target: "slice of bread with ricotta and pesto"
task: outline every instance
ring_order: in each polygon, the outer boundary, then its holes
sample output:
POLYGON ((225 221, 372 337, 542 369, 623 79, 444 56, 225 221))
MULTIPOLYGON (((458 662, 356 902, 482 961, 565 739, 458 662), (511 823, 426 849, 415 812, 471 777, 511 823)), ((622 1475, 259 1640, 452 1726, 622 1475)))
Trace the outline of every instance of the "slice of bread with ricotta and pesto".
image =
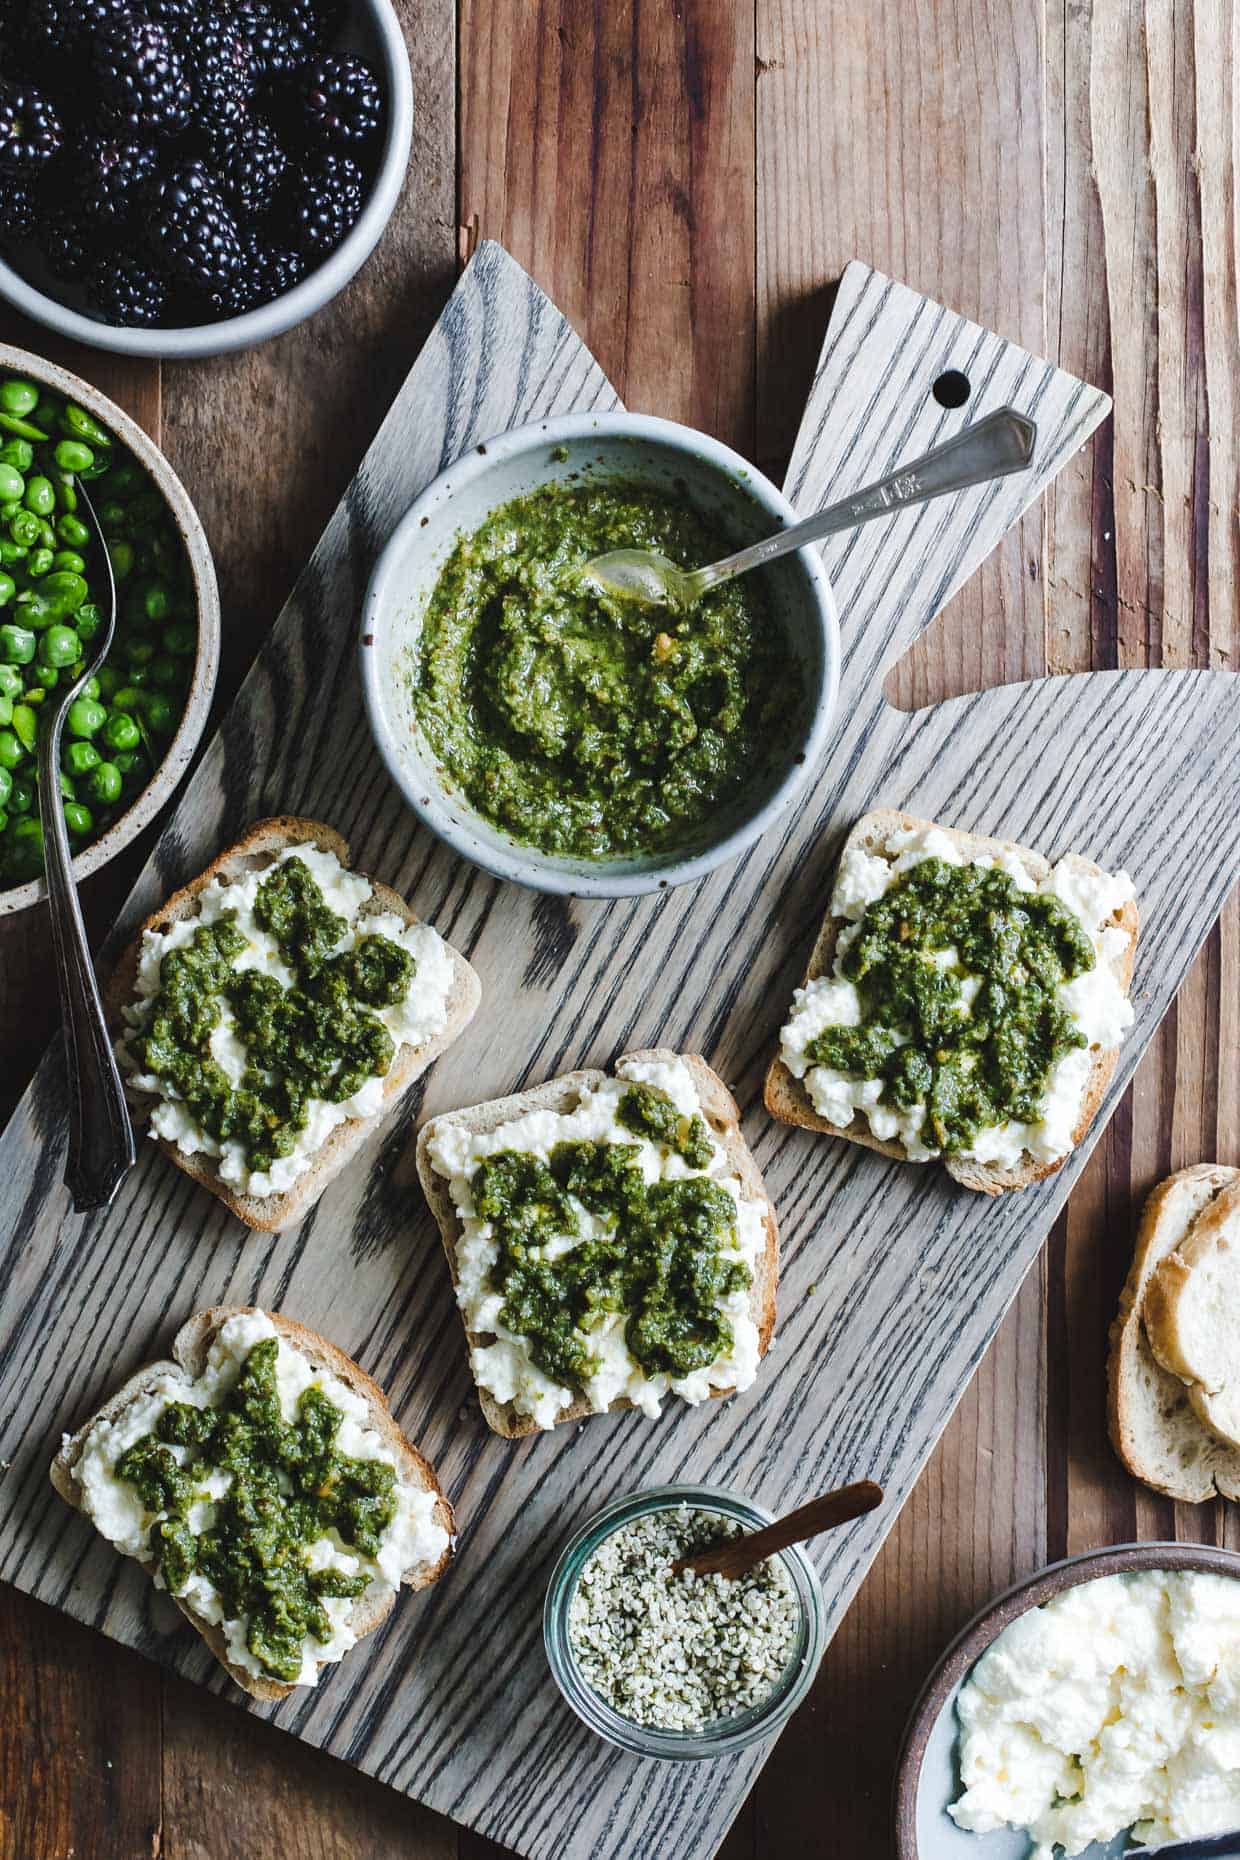
MULTIPOLYGON (((1175 1173, 1151 1191, 1143 1210, 1130 1269, 1110 1333, 1107 1386, 1109 1434, 1116 1453, 1132 1475, 1160 1493, 1188 1503, 1201 1503, 1218 1496, 1240 1500, 1240 1447, 1219 1437, 1208 1421, 1208 1410, 1199 1409, 1183 1376, 1164 1363, 1155 1352, 1150 1324, 1161 1325, 1175 1299, 1170 1283, 1160 1281, 1164 1265, 1180 1280, 1200 1226, 1209 1236, 1229 1204, 1234 1211, 1240 1189, 1240 1170, 1216 1164, 1197 1164, 1175 1173)), ((1183 1314, 1188 1334, 1182 1341, 1177 1331, 1179 1313, 1169 1316, 1174 1359, 1182 1365, 1195 1358, 1196 1324, 1185 1307, 1183 1314)), ((1239 1357, 1231 1359, 1240 1376, 1239 1357)))
MULTIPOLYGON (((840 1137, 904 1161, 941 1161, 961 1185, 989 1195, 1024 1187, 1055 1172, 1091 1125, 1116 1064, 1120 1041, 1132 1018, 1129 996, 1138 930, 1138 912, 1127 874, 1109 875, 1087 859, 1068 853, 1055 866, 1031 849, 882 809, 857 821, 842 849, 828 911, 765 1081, 765 1104, 778 1120, 840 1137), (996 1125, 979 1131, 972 1148, 944 1151, 932 1137, 924 1142, 925 1104, 903 1111, 879 1098, 883 1082, 815 1065, 804 1050, 826 1028, 857 1025, 858 993, 837 967, 868 907, 901 875, 929 856, 957 866, 982 865, 1003 869, 1022 889, 1051 892, 1073 912, 1094 943, 1095 968, 1060 989, 1086 1041, 1051 1072, 1040 1123, 996 1125)), ((965 1012, 978 987, 966 972, 960 978, 965 1012)))
MULTIPOLYGON (((104 994, 105 1009, 135 1115, 170 1160, 217 1196, 251 1229, 275 1232, 302 1218, 364 1141, 372 1128, 464 1030, 480 1002, 480 981, 466 959, 418 919, 395 890, 350 870, 348 843, 331 828, 313 820, 283 817, 261 820, 148 918, 118 963, 104 994), (187 940, 206 907, 217 917, 230 905, 229 890, 261 879, 291 856, 314 863, 324 882, 351 897, 367 887, 349 922, 359 941, 370 925, 400 937, 416 961, 408 999, 396 1013, 392 1058, 385 1075, 367 1080, 355 1098, 340 1106, 319 1103, 291 1159, 280 1159, 267 1171, 251 1171, 241 1145, 223 1146, 197 1127, 186 1109, 145 1076, 129 1047, 158 982, 163 949, 187 940), (322 1127, 321 1141, 314 1142, 315 1124, 322 1127)), ((252 942, 243 966, 279 969, 279 959, 256 949, 265 940, 250 927, 252 942)), ((233 1040, 238 1070, 246 1052, 233 1040)))
POLYGON ((1165 1369, 1182 1381, 1197 1418, 1218 1438, 1240 1451, 1240 1180, 1228 1180, 1194 1218, 1188 1230, 1160 1260, 1148 1283, 1143 1304, 1144 1323, 1154 1354, 1165 1369))
MULTIPOLYGON (((236 1683, 254 1698, 270 1701, 286 1697, 299 1685, 314 1685, 322 1671, 387 1619, 399 1588, 423 1589, 437 1580, 451 1559, 455 1529, 454 1516, 430 1463, 403 1435, 378 1384, 329 1341, 290 1318, 249 1307, 216 1307, 190 1317, 174 1338, 171 1360, 152 1363, 132 1376, 77 1433, 66 1437, 50 1468, 51 1483, 64 1501, 84 1513, 117 1549, 139 1561, 163 1588, 162 1555, 152 1536, 165 1514, 147 1509, 131 1482, 117 1475, 116 1463, 135 1443, 149 1436, 170 1403, 209 1408, 227 1399, 256 1344, 275 1337, 277 1348, 276 1380, 284 1421, 296 1419, 301 1390, 314 1388, 343 1415, 335 1445, 354 1460, 377 1461, 393 1469, 395 1510, 371 1557, 344 1544, 337 1530, 306 1543, 306 1569, 336 1569, 367 1586, 354 1597, 327 1596, 331 1641, 303 1640, 301 1676, 289 1683, 272 1677, 250 1648, 252 1617, 226 1618, 218 1589, 196 1569, 171 1597, 236 1683)), ((226 1496, 231 1476, 213 1473, 188 1514, 195 1535, 220 1527, 216 1502, 226 1496)), ((176 1448, 174 1456, 184 1463, 188 1449, 176 1448)))
MULTIPOLYGON (((653 1415, 668 1392, 693 1402, 730 1395, 752 1383, 773 1334, 778 1270, 778 1233, 774 1207, 740 1130, 738 1106, 717 1074, 698 1056, 652 1048, 622 1056, 611 1071, 574 1071, 525 1092, 437 1117, 422 1128, 417 1147, 417 1170, 439 1228, 467 1335, 471 1366, 484 1416, 492 1430, 510 1439, 614 1409, 639 1406, 653 1415), (504 1323, 504 1297, 488 1278, 498 1250, 472 1206, 470 1183, 483 1157, 513 1147, 547 1155, 557 1142, 579 1139, 639 1145, 640 1165, 648 1184, 705 1174, 727 1189, 737 1207, 728 1257, 744 1259, 749 1281, 720 1304, 731 1334, 729 1353, 687 1377, 648 1376, 628 1348, 627 1311, 613 1312, 589 1338, 600 1372, 583 1386, 558 1385, 535 1365, 521 1336, 504 1323), (635 1084, 653 1090, 661 1104, 670 1097, 682 1136, 699 1116, 709 1135, 710 1161, 690 1169, 666 1142, 641 1140, 616 1121, 618 1090, 635 1084)), ((546 1257, 553 1262, 560 1243, 554 1240, 546 1257)), ((593 1231, 583 1210, 584 1238, 593 1231)))

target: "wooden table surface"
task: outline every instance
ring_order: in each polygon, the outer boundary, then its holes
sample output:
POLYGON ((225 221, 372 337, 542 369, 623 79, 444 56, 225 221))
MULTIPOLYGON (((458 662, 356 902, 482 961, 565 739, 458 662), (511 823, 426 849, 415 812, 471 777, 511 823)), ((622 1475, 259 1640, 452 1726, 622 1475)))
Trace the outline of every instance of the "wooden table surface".
MULTIPOLYGON (((403 0, 417 97, 413 163, 403 201, 380 249, 355 283, 314 322, 246 356, 161 368, 68 348, 3 313, 0 335, 66 361, 117 398, 160 440, 198 505, 217 555, 226 626, 221 698, 229 696, 355 466, 476 237, 500 238, 568 313, 629 405, 704 426, 780 475, 839 272, 857 255, 1113 393, 1116 415, 896 671, 894 696, 906 707, 1041 672, 1155 665, 1240 670, 1235 46, 1240 27, 1228 0, 865 0, 403 0)), ((824 1828, 841 1860, 886 1854, 892 1761, 904 1713, 936 1650, 987 1595, 1051 1557, 1135 1536, 1240 1543, 1240 1526, 1224 1507, 1179 1508, 1132 1485, 1109 1454, 1103 1422, 1103 1347, 1143 1193, 1169 1169, 1207 1157, 1240 1164, 1240 908, 1233 898, 826 1658, 811 1701, 786 1732, 722 1852, 730 1860, 818 1851, 824 1828)), ((33 1603, 0 1590, 0 1860, 394 1860, 481 1860, 500 1851, 33 1603)), ((55 1029, 46 935, 35 914, 0 922, 0 1046, 5 1110, 55 1029)), ((96 937, 145 855, 145 844, 91 883, 86 901, 96 937)))

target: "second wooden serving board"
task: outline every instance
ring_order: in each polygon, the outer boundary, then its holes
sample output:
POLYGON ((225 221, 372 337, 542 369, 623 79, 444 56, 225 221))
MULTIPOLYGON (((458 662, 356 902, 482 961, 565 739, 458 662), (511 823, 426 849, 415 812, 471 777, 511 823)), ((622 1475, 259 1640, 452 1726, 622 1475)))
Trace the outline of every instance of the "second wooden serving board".
POLYGON ((350 838, 356 863, 405 893, 475 963, 486 991, 474 1025, 293 1232, 252 1235, 149 1147, 107 1216, 76 1219, 61 1186, 66 1123, 60 1054, 49 1054, 0 1143, 0 1578, 242 1702, 164 1598, 52 1494, 46 1471, 58 1440, 197 1308, 220 1301, 280 1308, 331 1337, 383 1383, 403 1426, 436 1463, 462 1526, 457 1561, 434 1590, 404 1603, 319 1689, 262 1711, 279 1725, 531 1857, 707 1860, 763 1763, 762 1747, 724 1763, 661 1767, 614 1753, 576 1724, 551 1685, 540 1643, 542 1589, 562 1538, 612 1494, 684 1477, 737 1486, 778 1512, 836 1483, 872 1476, 890 1495, 881 1510, 815 1548, 836 1625, 1085 1161, 1084 1149, 1044 1186, 991 1203, 928 1171, 770 1123, 760 1107, 761 1075, 823 910, 835 851, 854 817, 881 803, 1057 853, 1073 848, 1135 877, 1144 921, 1135 988, 1137 1019, 1103 1109, 1109 1114, 1238 874, 1240 684, 1225 674, 1128 673, 1040 680, 901 715, 881 695, 885 671, 1104 417, 1106 397, 860 264, 846 272, 786 485, 804 511, 861 484, 1008 400, 1039 422, 1035 472, 869 526, 827 550, 844 631, 843 683, 830 753, 797 807, 741 861, 691 888, 611 905, 545 899, 493 882, 440 847, 400 805, 369 742, 355 671, 357 614, 372 561, 416 492, 471 444, 541 414, 617 404, 608 382, 561 316, 502 249, 485 244, 470 265, 136 888, 112 943, 259 814, 290 811, 323 817, 350 838), (513 1445, 487 1433, 474 1399, 447 1270, 411 1165, 416 1121, 650 1043, 703 1052, 734 1087, 780 1215, 784 1253, 776 1347, 747 1395, 691 1411, 671 1401, 658 1422, 620 1414, 513 1445), (966 410, 945 412, 930 389, 949 367, 969 376, 966 410))

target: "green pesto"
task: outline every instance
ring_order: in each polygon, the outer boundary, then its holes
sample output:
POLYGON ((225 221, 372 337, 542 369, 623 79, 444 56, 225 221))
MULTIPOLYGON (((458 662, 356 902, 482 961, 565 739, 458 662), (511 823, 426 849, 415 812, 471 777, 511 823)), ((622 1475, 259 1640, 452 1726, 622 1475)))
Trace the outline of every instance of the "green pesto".
POLYGON ((480 813, 521 841, 555 854, 600 857, 649 852, 686 842, 764 771, 794 728, 806 695, 764 598, 760 577, 746 576, 713 591, 683 614, 607 597, 583 584, 577 572, 585 560, 619 546, 652 547, 687 568, 717 559, 734 545, 685 502, 631 482, 577 486, 549 485, 502 506, 477 532, 460 540, 439 577, 424 618, 415 675, 414 704, 430 745, 448 777, 480 813))
POLYGON ((725 1356, 733 1344, 732 1329, 716 1302, 751 1283, 747 1265, 723 1251, 734 1244, 736 1205, 723 1186, 703 1175, 646 1185, 638 1162, 639 1145, 575 1140, 555 1145, 548 1164, 529 1154, 508 1150, 483 1160, 470 1187, 479 1218, 492 1223, 499 1251, 490 1275, 504 1299, 500 1317, 507 1328, 524 1339, 535 1364, 555 1381, 580 1389, 597 1368, 588 1337, 611 1313, 626 1313, 625 1334, 629 1350, 647 1375, 682 1377, 725 1356), (544 1252, 549 1240, 581 1234, 573 1199, 604 1224, 604 1231, 549 1259, 544 1252))
POLYGON ((256 890, 255 920, 274 937, 295 981, 289 988, 259 970, 234 971, 233 962, 246 945, 232 912, 197 928, 189 942, 163 956, 158 993, 144 1034, 132 1044, 137 1061, 181 1098, 199 1126, 218 1141, 240 1141, 251 1170, 268 1170, 276 1159, 290 1154, 307 1122, 312 1099, 344 1103, 371 1077, 385 1077, 395 1052, 391 1034, 371 1010, 400 1003, 416 971, 412 956, 388 937, 365 935, 354 950, 331 953, 349 926, 331 910, 305 862, 294 857, 273 868, 256 890), (210 1051, 210 1039, 227 1003, 251 1059, 242 1078, 235 1086, 210 1051))
POLYGON ((713 1156, 713 1145, 704 1119, 698 1113, 687 1119, 677 1109, 670 1096, 658 1088, 642 1083, 635 1083, 628 1088, 621 1098, 617 1113, 618 1121, 636 1135, 645 1137, 674 1151, 693 1169, 705 1169, 713 1156))
POLYGON ((827 1028, 806 1048, 809 1062, 883 1082, 881 1100, 903 1110, 925 1105, 924 1139, 949 1154, 970 1148, 979 1131, 1008 1121, 1035 1122, 1041 1117, 1050 1073, 1062 1055, 1087 1043, 1057 996, 1060 986, 1095 967, 1094 946, 1076 916, 1055 897, 1021 890, 999 867, 955 866, 933 857, 915 864, 863 913, 857 935, 842 955, 841 971, 858 989, 864 1014, 860 1026, 827 1028), (959 964, 945 970, 931 960, 932 953, 955 946, 959 964), (964 974, 982 983, 970 1009, 961 991, 964 974))
POLYGON ((194 1574, 206 1577, 218 1590, 226 1619, 247 1619, 247 1646, 269 1677, 292 1683, 300 1674, 304 1640, 329 1641, 332 1632, 324 1597, 357 1597, 367 1588, 368 1575, 306 1568, 306 1550, 333 1530, 347 1551, 375 1558, 396 1511, 395 1472, 387 1462, 354 1459, 335 1450, 342 1414, 316 1386, 302 1391, 292 1423, 283 1420, 276 1382, 278 1339, 268 1338, 252 1347, 236 1383, 215 1407, 173 1402, 160 1416, 154 1431, 132 1445, 116 1462, 116 1474, 133 1485, 147 1510, 157 1515, 150 1544, 168 1591, 179 1594, 194 1574), (206 1479, 214 1470, 230 1473, 231 1482, 206 1529, 196 1533, 189 1520, 194 1501, 206 1497, 206 1479), (187 1449, 179 1465, 173 1447, 187 1449))

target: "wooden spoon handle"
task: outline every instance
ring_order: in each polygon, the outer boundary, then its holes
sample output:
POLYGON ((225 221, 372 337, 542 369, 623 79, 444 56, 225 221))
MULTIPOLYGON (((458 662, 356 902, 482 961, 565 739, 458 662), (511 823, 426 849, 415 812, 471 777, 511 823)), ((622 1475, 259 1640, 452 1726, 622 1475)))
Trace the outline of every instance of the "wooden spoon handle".
POLYGON ((772 1554, 871 1511, 882 1501, 884 1494, 878 1485, 867 1479, 822 1495, 763 1529, 673 1562, 673 1572, 678 1574, 691 1569, 696 1575, 719 1574, 734 1580, 772 1554))

